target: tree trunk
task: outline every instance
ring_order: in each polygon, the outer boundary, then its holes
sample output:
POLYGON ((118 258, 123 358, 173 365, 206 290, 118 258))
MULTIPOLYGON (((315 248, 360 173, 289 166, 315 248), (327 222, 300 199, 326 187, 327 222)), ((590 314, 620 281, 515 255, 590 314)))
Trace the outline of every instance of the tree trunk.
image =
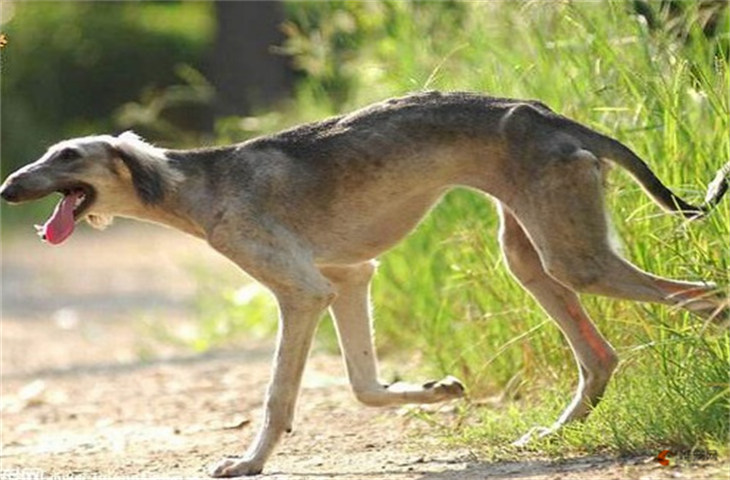
POLYGON ((280 27, 285 18, 283 4, 278 1, 220 1, 215 3, 217 22, 217 33, 208 77, 216 89, 215 116, 250 114, 255 109, 265 107, 289 94, 293 81, 293 73, 287 57, 273 52, 273 47, 282 45, 285 39, 280 27))

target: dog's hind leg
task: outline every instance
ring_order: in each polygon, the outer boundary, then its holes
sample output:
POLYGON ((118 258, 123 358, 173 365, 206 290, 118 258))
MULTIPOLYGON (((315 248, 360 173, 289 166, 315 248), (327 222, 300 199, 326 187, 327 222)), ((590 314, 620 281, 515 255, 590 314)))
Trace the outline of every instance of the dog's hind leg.
POLYGON ((331 307, 349 379, 355 396, 365 405, 380 406, 409 403, 433 403, 463 396, 465 387, 454 377, 447 377, 439 381, 428 382, 422 385, 413 385, 399 382, 388 386, 379 383, 377 360, 373 342, 372 324, 369 294, 371 279, 375 270, 375 261, 350 266, 322 267, 321 272, 335 285, 337 296, 331 307))
POLYGON ((602 181, 598 159, 589 151, 577 150, 571 154, 548 160, 539 175, 533 178, 526 188, 539 194, 530 197, 513 199, 509 207, 524 228, 539 254, 543 266, 549 275, 573 291, 602 295, 638 301, 661 303, 681 307, 712 320, 719 321, 730 311, 727 299, 719 295, 715 286, 708 283, 672 280, 647 273, 617 254, 610 245, 607 222, 602 194, 602 181))
POLYGON ((569 340, 579 362, 584 379, 575 400, 561 416, 556 425, 583 416, 597 402, 616 363, 615 355, 603 338, 599 335, 582 309, 574 292, 591 293, 639 301, 655 302, 679 306, 712 319, 717 319, 729 310, 727 301, 720 297, 711 285, 660 278, 643 271, 618 255, 611 247, 602 195, 602 180, 598 159, 588 150, 576 150, 570 154, 554 157, 543 162, 537 174, 526 180, 523 190, 529 195, 510 198, 504 215, 504 240, 511 268, 515 271, 526 269, 518 277, 558 323, 569 340), (523 245, 531 244, 531 257, 526 257, 527 247, 510 247, 520 235, 517 226, 522 228, 523 245), (530 268, 523 266, 524 258, 531 258, 530 268), (519 255, 509 253, 510 249, 519 251, 519 255))
POLYGON ((308 253, 284 233, 267 234, 257 231, 260 242, 253 242, 249 239, 234 239, 234 235, 219 235, 220 240, 212 239, 211 245, 239 265, 273 292, 278 302, 280 317, 273 372, 264 404, 264 417, 257 435, 247 452, 241 457, 229 457, 215 465, 210 473, 215 477, 226 477, 257 474, 261 472, 265 463, 283 433, 291 430, 294 411, 304 368, 318 321, 335 296, 334 290, 309 259, 308 253))
MULTIPOLYGON (((501 223, 500 240, 505 258, 511 272, 524 287, 556 322, 570 345, 578 365, 579 373, 579 384, 573 399, 551 428, 541 429, 541 434, 550 433, 569 421, 585 418, 598 403, 618 362, 617 355, 611 346, 598 331, 582 306, 576 293, 556 281, 544 270, 538 253, 520 225, 511 213, 501 206, 501 223)), ((533 430, 517 441, 518 445, 526 443, 536 431, 533 430)))

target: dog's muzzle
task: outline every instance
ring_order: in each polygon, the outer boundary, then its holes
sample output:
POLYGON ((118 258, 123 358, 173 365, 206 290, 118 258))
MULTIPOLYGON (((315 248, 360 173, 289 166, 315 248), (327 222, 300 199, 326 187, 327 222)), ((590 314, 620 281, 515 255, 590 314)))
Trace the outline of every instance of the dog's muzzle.
POLYGON ((29 188, 22 182, 16 181, 10 176, 0 188, 0 197, 4 200, 10 203, 21 203, 36 200, 44 197, 56 190, 43 188, 29 188))
POLYGON ((38 198, 38 195, 28 189, 22 182, 18 181, 15 175, 10 175, 0 187, 0 197, 4 200, 10 203, 19 203, 38 198))
POLYGON ((22 187, 16 184, 6 182, 0 186, 0 197, 4 200, 11 203, 16 203, 22 199, 22 187))

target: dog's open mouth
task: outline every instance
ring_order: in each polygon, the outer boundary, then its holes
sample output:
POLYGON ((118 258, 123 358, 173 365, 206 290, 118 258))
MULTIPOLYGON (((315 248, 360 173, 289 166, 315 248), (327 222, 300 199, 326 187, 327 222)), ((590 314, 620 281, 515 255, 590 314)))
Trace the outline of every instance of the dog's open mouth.
POLYGON ((81 218, 94 201, 95 196, 95 192, 93 188, 87 185, 77 185, 73 187, 61 189, 57 192, 62 193, 63 197, 58 203, 49 219, 42 225, 36 225, 36 229, 40 237, 45 241, 52 244, 59 244, 65 240, 73 233, 76 221, 81 218))

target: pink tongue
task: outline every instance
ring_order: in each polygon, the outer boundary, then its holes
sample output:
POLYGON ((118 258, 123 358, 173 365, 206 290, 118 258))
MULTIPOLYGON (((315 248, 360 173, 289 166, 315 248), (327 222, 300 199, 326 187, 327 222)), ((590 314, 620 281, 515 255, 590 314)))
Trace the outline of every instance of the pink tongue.
POLYGON ((78 200, 83 194, 82 192, 72 192, 64 197, 57 205, 52 215, 42 227, 37 227, 42 238, 48 242, 55 245, 60 243, 67 239, 73 232, 75 224, 74 213, 74 208, 78 200))

